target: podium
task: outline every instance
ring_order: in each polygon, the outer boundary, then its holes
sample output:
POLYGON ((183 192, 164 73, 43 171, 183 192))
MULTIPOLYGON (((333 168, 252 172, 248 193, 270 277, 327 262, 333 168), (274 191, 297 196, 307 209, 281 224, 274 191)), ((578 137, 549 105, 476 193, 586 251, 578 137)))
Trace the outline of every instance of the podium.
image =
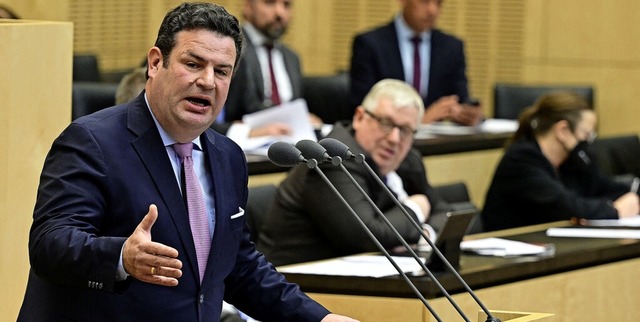
MULTIPOLYGON (((490 310, 494 317, 499 319, 503 322, 526 322, 533 321, 552 322, 556 321, 553 314, 543 313, 517 312, 509 311, 504 311, 490 310)), ((483 310, 478 313, 478 322, 483 322, 487 320, 487 316, 483 310)))
POLYGON ((0 282, 4 289, 0 298, 0 311, 7 321, 16 318, 24 295, 29 268, 28 251, 28 237, 39 178, 45 157, 54 139, 71 120, 71 99, 73 40, 73 24, 69 22, 55 22, 0 19, 0 38, 3 42, 0 48, 0 97, 2 101, 2 116, 0 120, 0 222, 0 257, 0 269, 3 273, 0 282))

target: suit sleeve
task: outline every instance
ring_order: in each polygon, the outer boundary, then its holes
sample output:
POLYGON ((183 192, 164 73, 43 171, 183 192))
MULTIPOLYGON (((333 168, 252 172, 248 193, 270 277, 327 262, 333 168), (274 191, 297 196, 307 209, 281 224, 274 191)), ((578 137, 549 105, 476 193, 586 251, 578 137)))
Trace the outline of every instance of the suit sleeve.
POLYGON ((125 237, 98 237, 105 210, 104 194, 109 184, 105 176, 107 169, 101 149, 90 133, 81 126, 72 123, 54 142, 45 162, 40 181, 34 213, 34 219, 29 238, 29 252, 32 269, 40 277, 52 283, 83 287, 87 287, 87 281, 100 281, 102 290, 112 290, 120 253, 125 237))
POLYGON ((225 105, 225 121, 229 123, 242 120, 242 117, 247 114, 264 109, 265 107, 257 90, 258 86, 255 82, 255 78, 250 75, 254 72, 249 64, 243 61, 245 58, 243 57, 240 62, 237 70, 230 84, 228 96, 225 105))
MULTIPOLYGON (((358 222, 330 188, 321 179, 316 173, 310 173, 305 179, 305 186, 314 188, 304 189, 304 199, 310 217, 314 224, 333 245, 334 249, 340 249, 347 253, 355 253, 371 251, 379 251, 358 222)), ((358 216, 386 249, 401 245, 393 232, 363 195, 343 172, 335 167, 329 167, 324 169, 325 174, 358 216)), ((349 171, 365 192, 381 210, 384 216, 409 243, 417 242, 420 234, 404 214, 378 185, 369 179, 369 175, 360 164, 349 167, 349 171)), ((407 207, 403 207, 411 216, 413 222, 417 221, 417 216, 407 207)))
POLYGON ((225 281, 227 288, 225 295, 225 300, 233 304, 243 312, 261 321, 317 322, 330 313, 327 309, 311 299, 301 291, 298 285, 286 281, 283 275, 277 272, 271 263, 269 263, 263 255, 256 251, 255 246, 249 239, 249 232, 246 227, 238 255, 238 259, 232 274, 225 281))
POLYGON ((350 99, 353 110, 362 103, 363 99, 379 78, 375 69, 375 49, 372 44, 368 43, 366 38, 362 36, 356 36, 353 42, 352 49, 352 53, 350 69, 350 99))
POLYGON ((529 151, 520 151, 522 155, 511 155, 512 161, 507 163, 500 177, 502 189, 506 191, 505 198, 524 207, 530 207, 542 216, 547 217, 545 221, 564 220, 574 217, 594 219, 617 218, 617 212, 611 205, 610 201, 603 197, 592 197, 581 195, 568 188, 558 179, 554 177, 540 165, 543 160, 531 156, 529 151))
POLYGON ((466 71, 466 60, 464 50, 464 44, 461 40, 457 42, 456 50, 457 54, 454 56, 457 61, 455 65, 455 84, 456 92, 460 100, 465 101, 469 99, 468 82, 466 71))

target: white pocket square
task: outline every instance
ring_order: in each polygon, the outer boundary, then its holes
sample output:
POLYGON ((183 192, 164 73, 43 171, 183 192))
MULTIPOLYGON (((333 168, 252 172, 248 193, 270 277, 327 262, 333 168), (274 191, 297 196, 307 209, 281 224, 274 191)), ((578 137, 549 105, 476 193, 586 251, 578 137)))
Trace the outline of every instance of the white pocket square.
POLYGON ((231 216, 230 219, 233 219, 238 218, 244 215, 245 211, 245 210, 240 207, 239 208, 239 212, 231 216))

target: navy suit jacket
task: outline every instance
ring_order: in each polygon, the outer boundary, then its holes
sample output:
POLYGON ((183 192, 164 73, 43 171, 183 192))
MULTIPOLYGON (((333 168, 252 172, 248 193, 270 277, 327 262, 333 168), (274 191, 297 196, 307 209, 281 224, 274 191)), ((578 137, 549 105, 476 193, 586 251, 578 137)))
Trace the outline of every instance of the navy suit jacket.
POLYGON ((137 99, 125 104, 106 109, 79 119, 70 124, 54 142, 44 164, 37 196, 29 242, 31 268, 26 293, 18 321, 219 321, 223 298, 261 321, 318 321, 328 313, 325 309, 304 295, 295 284, 289 284, 255 248, 250 239, 244 216, 231 219, 247 202, 247 166, 241 149, 227 138, 209 129, 201 137, 206 161, 212 176, 216 211, 215 230, 205 275, 200 286, 194 243, 190 230, 186 208, 166 150, 142 94, 137 99), (151 231, 153 241, 176 248, 183 265, 182 274, 177 287, 165 287, 142 282, 130 276, 124 281, 114 280, 124 240, 131 234, 147 212, 150 203, 158 206, 158 218, 151 231))
MULTIPOLYGON (((377 81, 387 78, 397 79, 405 81, 405 76, 395 26, 393 22, 356 36, 353 43, 350 75, 351 79, 350 93, 352 106, 354 108, 361 104, 365 96, 377 81)), ((441 97, 454 94, 458 95, 461 101, 467 100, 469 96, 467 87, 466 66, 463 41, 455 37, 434 29, 431 33, 431 52, 428 93, 424 99, 425 108, 441 97)))
MULTIPOLYGON (((243 115, 248 114, 262 110, 272 105, 266 103, 263 77, 255 47, 250 41, 246 41, 238 67, 230 86, 228 98, 225 105, 225 122, 231 122, 241 120, 243 115)), ((278 41, 273 45, 281 51, 284 59, 285 67, 291 81, 293 99, 302 97, 302 75, 299 58, 296 53, 278 41)), ((246 39, 248 39, 246 32, 242 31, 246 39)))

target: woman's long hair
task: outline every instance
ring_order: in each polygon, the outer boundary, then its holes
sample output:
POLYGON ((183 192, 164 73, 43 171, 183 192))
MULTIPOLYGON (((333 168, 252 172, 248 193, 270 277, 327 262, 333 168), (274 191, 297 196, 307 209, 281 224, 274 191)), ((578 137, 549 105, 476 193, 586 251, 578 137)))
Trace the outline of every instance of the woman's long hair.
POLYGON ((582 117, 582 112, 586 110, 591 110, 591 107, 583 97, 573 92, 567 91, 554 91, 546 94, 537 99, 533 106, 528 107, 521 112, 518 119, 519 125, 518 129, 508 144, 524 139, 533 139, 538 136, 546 133, 559 121, 566 120, 569 124, 570 129, 573 131, 582 117))

